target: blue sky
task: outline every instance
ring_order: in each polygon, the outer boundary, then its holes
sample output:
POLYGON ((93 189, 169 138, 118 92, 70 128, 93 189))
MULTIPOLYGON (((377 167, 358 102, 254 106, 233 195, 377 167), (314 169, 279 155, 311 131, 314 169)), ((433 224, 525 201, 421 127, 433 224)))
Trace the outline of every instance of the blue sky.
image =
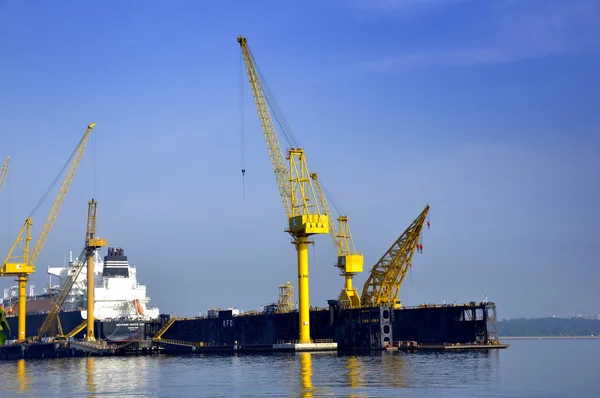
MULTIPOLYGON (((600 77, 600 27, 596 20, 600 6, 595 0, 478 1, 474 0, 351 0, 345 1, 263 2, 206 1, 0 2, 0 157, 12 156, 10 175, 0 198, 0 251, 6 252, 27 215, 56 175, 90 122, 98 125, 32 277, 38 291, 47 283, 46 266, 62 264, 69 249, 78 254, 83 246, 87 202, 92 196, 99 200, 99 232, 112 245, 124 247, 155 305, 172 314, 192 315, 205 308, 234 306, 249 310, 277 299, 277 285, 288 280, 296 283, 296 254, 283 228, 286 221, 245 76, 240 76, 238 34, 244 34, 299 143, 306 149, 308 163, 349 216, 356 243, 369 269, 429 202, 432 226, 424 236, 424 253, 416 256, 400 294, 405 304, 482 300, 486 295, 498 304, 500 317, 585 314, 600 313, 599 271, 595 238, 600 219, 593 207, 600 201, 600 77), (240 118, 243 108, 246 199, 242 199, 240 118)), ((333 266, 335 256, 329 237, 318 236, 310 257, 311 304, 321 306, 338 294, 343 282, 333 266)), ((50 208, 53 195, 34 217, 36 236, 50 208)), ((354 282, 361 290, 367 271, 354 282)), ((0 288, 15 284, 4 278, 0 288)))

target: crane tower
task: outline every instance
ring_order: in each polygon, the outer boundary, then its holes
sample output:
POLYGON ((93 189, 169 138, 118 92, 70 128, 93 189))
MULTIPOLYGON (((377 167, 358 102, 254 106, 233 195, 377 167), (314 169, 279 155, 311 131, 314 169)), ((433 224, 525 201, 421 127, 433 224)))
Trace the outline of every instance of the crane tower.
POLYGON ((282 117, 277 106, 271 106, 275 103, 273 97, 267 93, 262 84, 263 80, 248 46, 246 37, 239 36, 237 40, 240 45, 246 71, 261 126, 288 221, 288 226, 286 230, 292 237, 297 250, 298 272, 299 318, 299 337, 300 343, 311 343, 310 333, 309 312, 308 245, 310 236, 316 234, 329 234, 329 222, 328 215, 322 213, 316 198, 315 190, 310 177, 303 148, 289 148, 285 157, 279 143, 271 113, 275 115, 280 127, 285 129, 285 123, 279 123, 282 117))

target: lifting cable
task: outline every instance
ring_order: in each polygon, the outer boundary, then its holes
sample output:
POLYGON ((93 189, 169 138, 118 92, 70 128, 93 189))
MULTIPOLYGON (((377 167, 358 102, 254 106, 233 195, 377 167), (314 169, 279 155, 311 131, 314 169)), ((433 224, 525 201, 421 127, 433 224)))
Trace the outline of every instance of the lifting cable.
POLYGON ((7 188, 5 192, 7 191, 8 201, 7 229, 8 233, 7 234, 7 238, 9 246, 10 248, 11 240, 11 233, 10 229, 11 223, 11 208, 12 196, 11 179, 11 175, 9 172, 6 176, 6 182, 7 188))
POLYGON ((95 134, 91 136, 92 140, 93 170, 93 198, 97 198, 97 171, 96 150, 96 143, 95 134))
POLYGON ((273 122, 279 126, 278 131, 283 134, 285 140, 289 147, 299 148, 300 147, 295 137, 276 100, 269 87, 267 82, 262 73, 261 70, 252 53, 250 52, 257 74, 262 84, 266 101, 272 114, 273 122))
POLYGON ((245 184, 244 179, 246 170, 245 169, 245 139, 244 106, 243 85, 245 69, 244 62, 241 52, 238 52, 238 63, 239 67, 240 87, 239 103, 240 115, 240 157, 242 177, 242 195, 245 200, 245 184))
POLYGON ((85 136, 79 141, 79 142, 62 168, 54 180, 42 196, 34 208, 29 215, 28 218, 32 218, 35 213, 40 207, 43 203, 53 188, 54 187, 65 170, 71 162, 81 144, 81 143, 85 136))
POLYGON ((338 215, 346 215, 346 214, 333 197, 327 189, 323 183, 321 179, 319 179, 319 183, 328 201, 334 208, 338 215))

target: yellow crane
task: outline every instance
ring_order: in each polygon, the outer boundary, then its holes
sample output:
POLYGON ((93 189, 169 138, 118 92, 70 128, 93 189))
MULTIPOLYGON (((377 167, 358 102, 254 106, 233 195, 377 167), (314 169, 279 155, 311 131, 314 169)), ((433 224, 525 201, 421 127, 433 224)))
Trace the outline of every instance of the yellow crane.
MULTIPOLYGON (((333 221, 330 225, 330 236, 337 254, 337 261, 335 265, 340 271, 345 280, 345 284, 340 294, 339 299, 343 306, 351 308, 356 308, 360 307, 360 297, 358 292, 353 286, 353 276, 363 271, 364 258, 362 253, 356 251, 347 216, 342 214, 343 212, 338 209, 339 216, 337 217, 338 223, 338 227, 333 221)), ((312 179, 318 194, 319 201, 324 212, 331 219, 332 216, 325 193, 326 190, 318 177, 317 173, 311 173, 310 177, 312 179)), ((335 203, 331 201, 335 208, 335 203)))
POLYGON ((398 298, 401 285, 411 265, 412 256, 419 243, 419 238, 429 210, 429 203, 425 208, 413 222, 393 244, 377 263, 373 267, 370 275, 364 285, 361 297, 361 304, 364 306, 387 306, 391 308, 400 308, 400 302, 398 298))
POLYGON ((59 328, 59 335, 63 335, 60 325, 59 313, 67 297, 84 266, 87 262, 87 320, 78 327, 79 331, 75 332, 76 334, 87 326, 87 340, 94 340, 94 310, 93 306, 94 300, 94 253, 97 249, 107 246, 107 240, 96 237, 96 225, 97 201, 93 199, 88 202, 88 213, 87 217, 85 246, 75 265, 72 269, 58 295, 53 299, 50 310, 47 315, 38 332, 38 339, 47 334, 56 322, 58 322, 59 328))
POLYGON ((309 298, 308 263, 308 251, 309 237, 314 234, 329 234, 329 223, 328 216, 322 213, 317 202, 314 187, 310 179, 303 148, 289 148, 285 158, 279 143, 271 113, 275 115, 281 128, 285 130, 286 124, 281 122, 282 118, 272 96, 267 94, 261 81, 264 81, 256 65, 249 48, 245 37, 239 36, 237 40, 240 46, 248 79, 251 89, 259 119, 288 221, 288 226, 286 230, 293 238, 293 242, 296 246, 298 261, 299 324, 299 337, 300 343, 310 343, 309 298))
POLYGON ((26 335, 26 286, 29 275, 35 272, 35 263, 43 247, 59 211, 83 155, 92 130, 95 126, 95 122, 88 126, 86 131, 80 140, 75 150, 71 156, 71 160, 67 171, 59 191, 44 225, 38 237, 34 248, 30 249, 32 218, 28 216, 25 222, 0 268, 0 277, 17 277, 19 290, 18 297, 18 330, 17 341, 25 341, 26 335), (22 255, 12 255, 18 245, 22 250, 22 255))
POLYGON ((0 192, 2 191, 6 178, 8 174, 10 160, 10 156, 7 156, 0 171, 0 192))

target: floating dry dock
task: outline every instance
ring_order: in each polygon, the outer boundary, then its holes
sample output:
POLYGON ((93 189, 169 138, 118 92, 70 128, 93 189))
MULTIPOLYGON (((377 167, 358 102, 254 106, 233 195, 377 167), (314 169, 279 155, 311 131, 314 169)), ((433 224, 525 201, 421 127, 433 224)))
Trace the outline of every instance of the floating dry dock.
POLYGON ((236 315, 230 310, 221 310, 209 317, 178 318, 162 315, 159 320, 145 323, 144 335, 140 339, 118 344, 99 342, 91 343, 77 340, 1 346, 0 358, 79 356, 84 355, 119 355, 167 353, 256 352, 298 351, 327 351, 422 350, 501 349, 509 346, 498 341, 495 303, 488 302, 477 303, 473 302, 459 305, 424 305, 412 308, 391 309, 386 307, 370 307, 354 309, 343 309, 336 300, 331 300, 328 309, 317 309, 310 312, 311 335, 315 339, 309 344, 298 344, 298 312, 236 315))

